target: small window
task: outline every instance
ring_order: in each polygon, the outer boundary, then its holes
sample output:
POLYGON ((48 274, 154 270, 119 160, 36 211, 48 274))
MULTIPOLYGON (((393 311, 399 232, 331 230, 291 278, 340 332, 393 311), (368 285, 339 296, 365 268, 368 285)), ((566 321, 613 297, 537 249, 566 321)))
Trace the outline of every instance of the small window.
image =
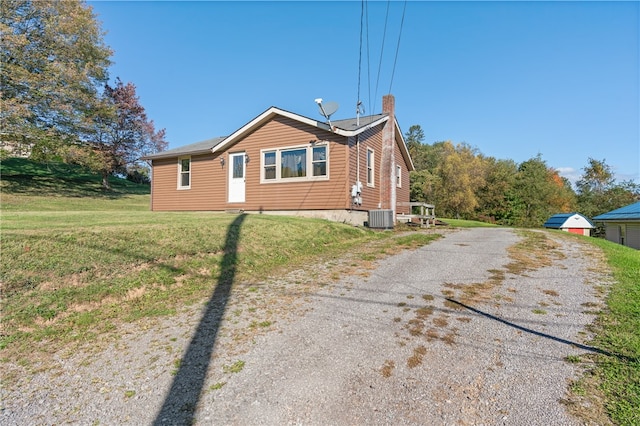
POLYGON ((366 163, 367 167, 367 185, 370 186, 375 186, 374 183, 374 152, 372 149, 368 149, 367 152, 367 159, 366 163))
POLYGON ((264 152, 264 180, 276 180, 276 154, 275 150, 270 152, 264 152))
POLYGON ((318 146, 313 148, 313 155, 312 160, 313 176, 327 176, 326 152, 327 146, 318 146))
POLYGON ((186 157, 188 158, 183 158, 179 159, 178 176, 178 189, 190 189, 190 165, 191 161, 190 157, 186 157))
POLYGON ((396 166, 396 183, 397 187, 401 187, 402 185, 402 171, 401 166, 397 165, 396 166))

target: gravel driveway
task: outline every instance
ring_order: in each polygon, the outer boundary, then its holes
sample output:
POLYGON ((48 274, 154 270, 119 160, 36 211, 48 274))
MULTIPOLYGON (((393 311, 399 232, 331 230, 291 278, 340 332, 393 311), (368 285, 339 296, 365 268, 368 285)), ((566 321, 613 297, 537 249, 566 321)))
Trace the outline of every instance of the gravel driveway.
POLYGON ((559 246, 533 270, 513 270, 507 249, 521 240, 513 230, 498 228, 478 228, 455 231, 425 247, 391 256, 365 271, 351 263, 352 272, 321 288, 308 284, 314 268, 255 289, 230 302, 210 356, 184 358, 185 350, 207 355, 206 342, 190 340, 196 326, 202 327, 197 307, 141 328, 126 327, 121 339, 98 350, 56 356, 57 368, 24 378, 17 389, 5 391, 0 424, 189 424, 281 424, 572 425, 581 423, 569 415, 563 403, 569 381, 580 373, 577 367, 564 359, 591 350, 582 344, 588 337, 585 327, 595 319, 592 313, 602 302, 595 288, 605 282, 604 274, 594 270, 592 257, 578 241, 551 236, 559 246), (239 312, 251 312, 266 320, 247 323, 239 312), (259 304, 249 309, 248 298, 259 304))

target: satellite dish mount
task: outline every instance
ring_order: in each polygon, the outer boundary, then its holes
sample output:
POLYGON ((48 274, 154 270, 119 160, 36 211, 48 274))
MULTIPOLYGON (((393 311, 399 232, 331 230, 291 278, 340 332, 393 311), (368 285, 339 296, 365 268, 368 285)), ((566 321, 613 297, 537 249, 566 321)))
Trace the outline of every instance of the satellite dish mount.
POLYGON ((323 98, 318 98, 314 100, 318 105, 320 114, 326 118, 331 129, 332 127, 330 117, 333 114, 338 110, 339 104, 335 102, 327 102, 323 105, 323 98))

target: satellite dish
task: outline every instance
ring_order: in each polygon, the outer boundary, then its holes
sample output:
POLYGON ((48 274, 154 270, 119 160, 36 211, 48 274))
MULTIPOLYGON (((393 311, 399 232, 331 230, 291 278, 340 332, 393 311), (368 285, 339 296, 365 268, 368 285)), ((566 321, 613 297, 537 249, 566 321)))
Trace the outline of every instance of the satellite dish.
POLYGON ((321 103, 318 104, 319 106, 320 113, 328 119, 329 119, 331 115, 335 113, 338 109, 340 105, 336 102, 327 102, 323 104, 321 103))

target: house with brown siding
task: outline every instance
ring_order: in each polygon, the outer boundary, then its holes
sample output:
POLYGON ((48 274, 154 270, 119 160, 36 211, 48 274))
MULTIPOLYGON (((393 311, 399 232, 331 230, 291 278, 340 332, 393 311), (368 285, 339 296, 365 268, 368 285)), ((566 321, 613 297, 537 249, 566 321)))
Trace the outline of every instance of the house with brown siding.
POLYGON ((165 151, 145 157, 152 165, 151 209, 155 211, 236 211, 286 214, 319 217, 362 225, 367 219, 370 210, 391 210, 394 218, 399 206, 409 202, 409 174, 414 168, 394 113, 394 97, 388 94, 383 100, 383 113, 357 119, 337 120, 326 123, 274 107, 268 109, 229 136, 212 139, 165 151))

